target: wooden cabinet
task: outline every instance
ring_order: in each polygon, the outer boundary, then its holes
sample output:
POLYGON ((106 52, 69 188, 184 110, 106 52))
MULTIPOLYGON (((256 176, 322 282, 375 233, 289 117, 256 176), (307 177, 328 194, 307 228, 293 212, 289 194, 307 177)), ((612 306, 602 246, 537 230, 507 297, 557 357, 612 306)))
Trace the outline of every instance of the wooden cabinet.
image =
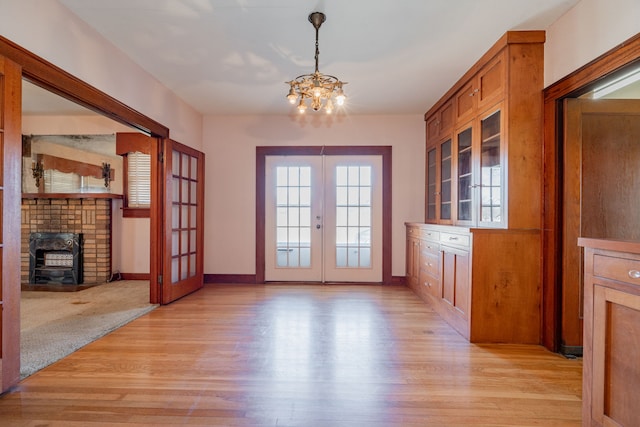
POLYGON ((444 105, 433 115, 427 121, 427 139, 431 141, 435 141, 450 134, 451 132, 454 121, 454 110, 453 102, 450 101, 444 105))
POLYGON ((415 287, 418 281, 420 257, 420 247, 419 230, 415 229, 408 229, 407 232, 406 261, 406 279, 408 286, 415 287))
POLYGON ((584 336, 583 359, 583 426, 637 426, 640 419, 640 408, 637 404, 637 394, 640 389, 640 366, 638 359, 640 352, 640 242, 580 238, 577 243, 584 248, 584 336))
POLYGON ((439 237, 439 233, 429 230, 423 230, 420 230, 421 239, 420 244, 419 262, 420 266, 419 271, 419 279, 417 283, 417 287, 422 287, 422 291, 425 291, 434 296, 440 295, 441 291, 441 261, 440 246, 438 241, 439 237))
POLYGON ((504 89, 507 83, 505 79, 505 72, 506 52, 504 49, 492 59, 479 71, 457 91, 453 97, 455 109, 455 118, 458 123, 467 120, 476 115, 476 113, 494 104, 502 98, 504 94, 504 89))
POLYGON ((425 224, 411 224, 425 232, 438 232, 439 238, 440 278, 432 288, 438 292, 426 292, 424 282, 421 278, 408 284, 455 328, 471 342, 541 343, 541 263, 543 166, 542 161, 542 133, 543 47, 545 36, 543 31, 514 31, 505 33, 425 115, 426 127, 426 169, 425 224), (441 118, 452 116, 451 126, 441 118))
MULTIPOLYGON (((417 236, 419 249, 417 262, 419 266, 418 280, 407 280, 407 284, 426 302, 463 336, 473 342, 522 343, 539 343, 540 335, 539 290, 538 286, 540 278, 539 265, 527 261, 540 255, 540 234, 534 230, 523 230, 516 232, 493 228, 479 229, 415 223, 407 223, 407 242, 412 241, 417 236)), ((407 278, 415 276, 414 270, 407 269, 407 278)))
POLYGON ((436 222, 437 216, 437 197, 438 193, 437 176, 437 147, 433 146, 434 147, 427 147, 426 166, 426 222, 436 222))
POLYGON ((418 226, 407 226, 406 230, 407 242, 407 268, 406 279, 407 285, 420 295, 425 298, 427 294, 436 295, 440 295, 440 283, 441 267, 439 239, 439 234, 437 231, 427 230, 418 226))

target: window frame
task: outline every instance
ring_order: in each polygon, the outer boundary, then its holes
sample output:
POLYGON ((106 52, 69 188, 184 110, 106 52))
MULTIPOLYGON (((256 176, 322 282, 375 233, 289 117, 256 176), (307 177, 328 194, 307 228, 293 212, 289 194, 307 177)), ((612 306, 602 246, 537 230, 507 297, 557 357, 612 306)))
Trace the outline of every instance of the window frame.
POLYGON ((123 204, 122 209, 124 218, 150 218, 151 207, 128 207, 129 198, 128 191, 128 154, 132 152, 138 152, 151 155, 151 144, 149 136, 139 133, 116 133, 116 154, 123 156, 123 204))

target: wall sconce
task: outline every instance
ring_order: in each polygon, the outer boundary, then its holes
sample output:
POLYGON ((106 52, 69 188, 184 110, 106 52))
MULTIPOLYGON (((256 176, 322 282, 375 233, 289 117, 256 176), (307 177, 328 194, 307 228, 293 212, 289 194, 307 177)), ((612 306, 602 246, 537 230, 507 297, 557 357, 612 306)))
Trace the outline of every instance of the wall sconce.
POLYGON ((43 175, 44 171, 43 167, 42 162, 38 161, 34 161, 33 163, 32 161, 32 173, 34 180, 35 178, 35 184, 38 188, 40 184, 40 180, 43 179, 43 175))
POLYGON ((111 172, 111 168, 109 163, 104 163, 103 161, 102 166, 102 177, 104 180, 104 185, 107 189, 108 188, 110 184, 111 172))

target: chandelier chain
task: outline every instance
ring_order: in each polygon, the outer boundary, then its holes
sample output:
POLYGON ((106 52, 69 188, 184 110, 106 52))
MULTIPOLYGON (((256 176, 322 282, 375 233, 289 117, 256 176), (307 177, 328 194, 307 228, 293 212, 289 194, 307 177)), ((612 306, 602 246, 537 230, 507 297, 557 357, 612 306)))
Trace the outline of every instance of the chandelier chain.
POLYGON ((319 36, 319 25, 315 30, 316 35, 315 42, 315 72, 319 74, 319 44, 318 40, 319 36))

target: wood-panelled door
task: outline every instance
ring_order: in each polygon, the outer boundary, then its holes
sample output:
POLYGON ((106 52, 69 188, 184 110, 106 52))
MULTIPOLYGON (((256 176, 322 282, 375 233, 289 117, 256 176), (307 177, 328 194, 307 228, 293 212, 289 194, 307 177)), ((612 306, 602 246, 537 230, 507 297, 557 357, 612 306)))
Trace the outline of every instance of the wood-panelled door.
POLYGON ((19 382, 20 374, 20 235, 21 158, 21 70, 18 65, 4 57, 0 57, 0 191, 1 195, 0 212, 2 223, 0 230, 0 252, 2 259, 0 268, 0 394, 19 382))
POLYGON ((162 303, 167 304, 203 287, 203 282, 204 192, 204 153, 169 139, 164 139, 164 208, 165 209, 162 288, 162 303))
POLYGON ((561 305, 561 351, 568 354, 581 351, 583 331, 583 313, 582 248, 577 246, 577 237, 602 238, 629 240, 640 240, 640 218, 636 208, 640 193, 640 100, 588 99, 566 99, 564 105, 565 130, 564 137, 563 231, 561 305))

